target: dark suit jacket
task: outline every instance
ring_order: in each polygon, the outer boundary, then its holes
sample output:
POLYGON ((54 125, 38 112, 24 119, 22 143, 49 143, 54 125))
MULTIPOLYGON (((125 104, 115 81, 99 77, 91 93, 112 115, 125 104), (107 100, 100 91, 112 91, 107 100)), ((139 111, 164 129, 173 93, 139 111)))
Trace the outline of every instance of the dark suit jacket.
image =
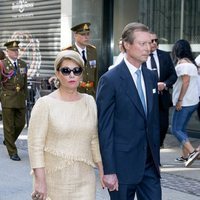
POLYGON ((98 123, 100 147, 105 174, 111 174, 116 173, 120 183, 130 184, 134 184, 140 181, 144 173, 147 154, 147 147, 150 146, 150 152, 152 155, 154 164, 159 176, 159 127, 157 83, 156 77, 150 70, 145 67, 142 67, 146 90, 147 102, 147 107, 148 113, 146 118, 134 81, 124 61, 123 61, 113 69, 107 72, 100 78, 97 90, 98 123))
POLYGON ((160 82, 164 82, 166 84, 167 90, 163 90, 162 93, 159 94, 159 103, 161 108, 166 109, 167 109, 172 105, 171 98, 169 91, 170 87, 171 89, 173 85, 176 81, 177 79, 176 71, 169 53, 161 50, 157 49, 157 52, 159 63, 160 77, 158 81, 160 82))

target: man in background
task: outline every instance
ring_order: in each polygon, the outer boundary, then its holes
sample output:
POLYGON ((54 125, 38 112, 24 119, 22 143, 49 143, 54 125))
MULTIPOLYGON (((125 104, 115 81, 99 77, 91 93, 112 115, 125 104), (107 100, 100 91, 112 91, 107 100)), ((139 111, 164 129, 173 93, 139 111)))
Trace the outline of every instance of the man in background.
POLYGON ((85 68, 83 72, 83 79, 78 90, 81 92, 89 94, 95 97, 96 93, 96 89, 98 80, 98 73, 97 58, 97 54, 96 47, 90 44, 89 45, 90 33, 90 25, 92 25, 88 22, 86 22, 74 26, 70 29, 73 31, 73 34, 75 42, 73 45, 63 49, 64 50, 68 49, 69 50, 73 50, 77 52, 81 55, 83 59, 85 64, 85 68))
POLYGON ((7 57, 0 62, 1 68, 0 80, 1 82, 1 98, 2 110, 3 120, 4 140, 3 142, 7 149, 9 155, 11 160, 18 161, 22 160, 18 155, 17 148, 15 144, 16 141, 21 132, 24 127, 25 123, 26 106, 27 92, 27 64, 22 60, 18 58, 19 54, 19 41, 10 41, 4 44, 5 48, 6 46, 7 57))
POLYGON ((148 69, 152 70, 156 75, 158 79, 159 102, 160 130, 160 147, 163 148, 164 146, 164 141, 166 134, 168 130, 169 122, 169 107, 172 105, 170 93, 170 89, 176 81, 177 80, 177 76, 175 70, 172 60, 168 52, 163 51, 158 49, 159 44, 157 35, 153 32, 150 32, 151 36, 151 51, 146 63, 143 65, 146 65, 148 69))

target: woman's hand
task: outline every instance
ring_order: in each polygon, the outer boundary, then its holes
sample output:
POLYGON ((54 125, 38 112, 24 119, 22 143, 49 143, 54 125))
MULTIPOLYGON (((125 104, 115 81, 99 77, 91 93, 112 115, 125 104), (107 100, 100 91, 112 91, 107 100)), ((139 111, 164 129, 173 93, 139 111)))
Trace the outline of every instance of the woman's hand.
POLYGON ((110 174, 108 175, 104 175, 103 177, 103 181, 105 185, 109 190, 110 191, 116 191, 114 190, 118 191, 119 187, 117 175, 115 174, 110 174))
POLYGON ((103 178, 104 174, 102 162, 98 162, 97 165, 98 166, 99 174, 101 185, 104 190, 105 187, 105 183, 104 185, 103 178))
POLYGON ((178 102, 176 104, 176 110, 179 111, 182 109, 182 101, 178 100, 178 102))
POLYGON ((44 168, 36 168, 35 170, 34 168, 35 182, 34 187, 34 191, 31 196, 33 200, 46 200, 47 196, 47 190, 46 181, 44 168))

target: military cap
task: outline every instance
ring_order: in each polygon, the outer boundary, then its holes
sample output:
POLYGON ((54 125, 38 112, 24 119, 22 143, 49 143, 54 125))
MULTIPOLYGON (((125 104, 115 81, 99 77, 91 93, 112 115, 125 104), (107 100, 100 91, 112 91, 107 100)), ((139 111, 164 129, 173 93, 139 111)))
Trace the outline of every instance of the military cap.
POLYGON ((72 31, 76 33, 85 33, 90 31, 90 30, 89 26, 92 25, 88 22, 84 22, 86 23, 83 23, 76 25, 71 28, 72 31))
POLYGON ((18 46, 20 42, 21 41, 19 41, 13 40, 15 41, 10 41, 5 43, 4 46, 8 48, 6 49, 19 49, 19 46, 18 46))

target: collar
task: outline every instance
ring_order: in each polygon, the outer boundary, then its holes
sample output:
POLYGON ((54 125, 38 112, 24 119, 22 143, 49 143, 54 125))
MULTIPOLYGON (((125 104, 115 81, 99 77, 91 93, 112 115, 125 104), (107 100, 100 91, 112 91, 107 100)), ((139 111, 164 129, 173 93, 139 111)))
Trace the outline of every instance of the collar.
POLYGON ((16 60, 18 59, 14 60, 8 57, 8 59, 14 66, 14 62, 16 62, 16 64, 18 64, 18 60, 16 60))
POLYGON ((78 46, 76 42, 75 41, 75 45, 81 55, 82 55, 82 51, 85 50, 85 54, 87 50, 86 51, 86 47, 83 49, 78 46))
POLYGON ((131 74, 131 75, 135 74, 135 73, 138 69, 141 70, 141 64, 139 68, 136 67, 129 62, 126 58, 125 56, 124 59, 124 60, 131 74))

